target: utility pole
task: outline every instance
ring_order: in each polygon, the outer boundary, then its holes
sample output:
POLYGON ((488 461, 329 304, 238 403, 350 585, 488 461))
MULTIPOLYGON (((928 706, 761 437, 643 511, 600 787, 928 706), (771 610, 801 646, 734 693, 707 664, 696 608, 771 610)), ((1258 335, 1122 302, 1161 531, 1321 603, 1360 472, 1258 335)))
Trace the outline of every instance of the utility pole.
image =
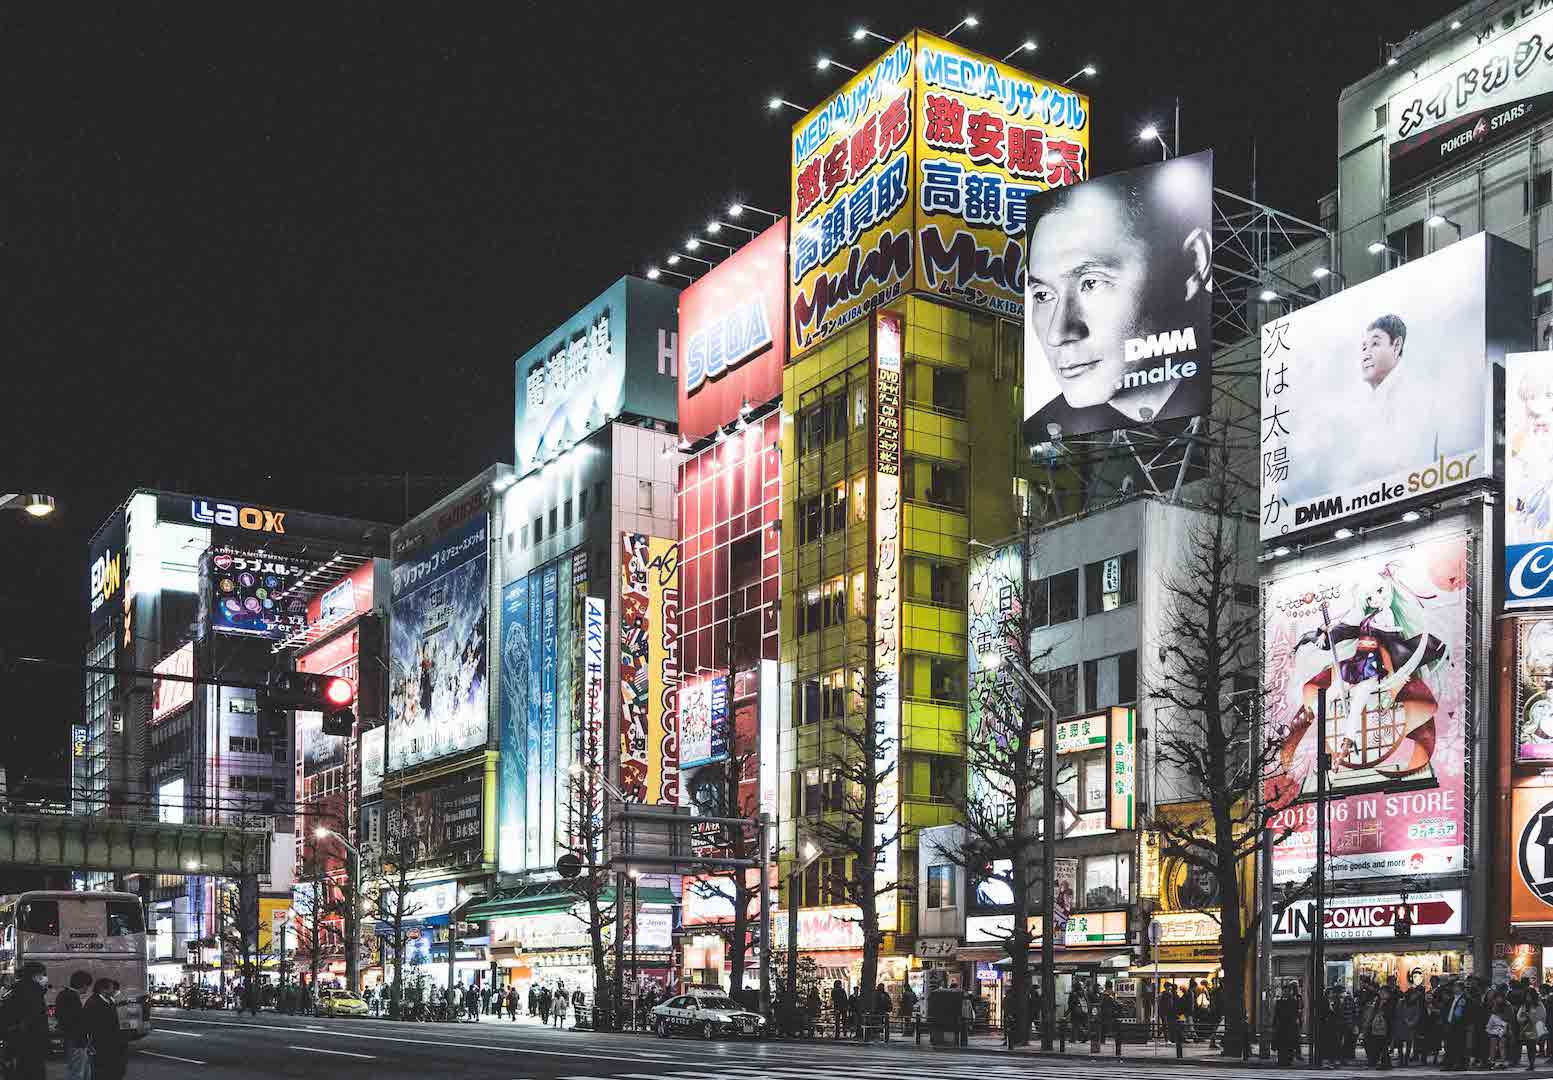
POLYGON ((1328 766, 1327 761, 1327 688, 1317 687, 1317 767, 1315 896, 1312 907, 1312 956, 1313 972, 1311 992, 1308 997, 1311 1019, 1312 1043, 1312 1065, 1318 1067, 1322 1064, 1321 1041, 1320 995, 1324 994, 1324 918, 1325 856, 1327 841, 1326 800, 1328 766))

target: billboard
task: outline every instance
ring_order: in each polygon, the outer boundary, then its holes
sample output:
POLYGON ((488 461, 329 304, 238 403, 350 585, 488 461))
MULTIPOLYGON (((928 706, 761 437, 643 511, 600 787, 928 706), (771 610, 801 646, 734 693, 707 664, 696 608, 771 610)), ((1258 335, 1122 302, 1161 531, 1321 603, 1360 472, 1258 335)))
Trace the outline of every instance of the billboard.
POLYGON ((530 711, 530 680, 535 661, 530 648, 530 578, 526 576, 505 586, 502 593, 500 630, 501 664, 501 694, 499 711, 501 756, 498 789, 498 870, 503 873, 517 872, 526 866, 525 838, 527 830, 528 748, 527 728, 530 711))
POLYGON ((901 487, 903 318, 899 312, 880 311, 874 321, 874 502, 871 532, 873 551, 873 653, 875 685, 862 689, 873 698, 877 769, 883 776, 876 794, 881 811, 880 837, 895 837, 880 853, 877 869, 879 928, 893 931, 897 922, 898 896, 887 889, 898 881, 900 810, 900 595, 901 487))
POLYGON ((372 611, 374 598, 373 577, 373 563, 369 561, 352 569, 335 584, 324 590, 308 602, 309 623, 316 627, 326 627, 340 620, 372 611))
POLYGON ((411 838, 412 866, 477 864, 481 861, 483 834, 483 766, 474 766, 452 777, 440 778, 404 788, 400 798, 401 814, 385 814, 388 827, 388 852, 398 851, 403 834, 411 838))
POLYGON ((621 533, 620 644, 619 672, 621 737, 621 788, 630 801, 676 805, 680 802, 678 696, 680 680, 678 656, 679 614, 679 543, 636 533, 621 533))
MULTIPOLYGON (((1433 173, 1446 168, 1545 120, 1553 109, 1553 51, 1547 48, 1553 29, 1547 6, 1539 4, 1536 14, 1515 24, 1512 30, 1489 37, 1484 45, 1434 74, 1416 81, 1390 98, 1387 107, 1387 142, 1390 165, 1390 191, 1394 194, 1433 173)), ((1505 17, 1513 22, 1516 13, 1512 8, 1505 17)))
POLYGON ((1514 760, 1519 763, 1553 762, 1553 618, 1521 618, 1516 621, 1512 737, 1514 760))
POLYGON ((1526 305, 1510 301, 1528 272, 1526 251, 1480 233, 1264 325, 1261 340, 1261 536, 1265 540, 1317 526, 1330 526, 1360 512, 1400 508, 1411 500, 1442 497, 1455 487, 1493 477, 1493 364, 1530 341, 1531 319, 1526 305))
POLYGON ((1512 791, 1510 843, 1511 851, 1510 917, 1512 924, 1553 925, 1553 788, 1541 777, 1519 779, 1512 791))
POLYGON ((298 588, 301 579, 314 568, 314 564, 265 552, 216 546, 209 553, 210 619, 213 631, 225 634, 277 638, 307 625, 307 601, 298 588))
POLYGON ((1505 427, 1505 535, 1506 608, 1553 604, 1553 352, 1511 353, 1505 357, 1504 421, 1505 427))
POLYGON ((1273 882, 1301 882, 1314 867, 1317 713, 1324 690, 1328 757, 1329 877, 1337 881, 1405 874, 1420 878, 1464 871, 1467 800, 1465 761, 1470 731, 1471 682, 1467 665, 1470 612, 1467 595, 1473 543, 1466 535, 1451 535, 1364 554, 1269 582, 1264 589, 1264 642, 1267 738, 1279 746, 1278 766, 1265 782, 1265 798, 1278 809, 1269 828, 1293 830, 1272 852, 1273 882))
POLYGON ((782 395, 782 370, 787 357, 785 270, 787 245, 787 224, 785 218, 759 234, 712 270, 685 288, 679 299, 678 421, 680 434, 693 442, 738 419, 742 405, 759 406, 782 395))
MULTIPOLYGON (((580 766, 602 775, 607 763, 605 740, 606 735, 607 619, 605 598, 589 595, 585 599, 585 609, 583 629, 583 703, 582 734, 578 747, 580 766)), ((599 837, 603 819, 603 787, 596 783, 592 788, 592 804, 586 809, 592 820, 586 833, 599 837)), ((574 838, 585 830, 577 829, 574 838)))
POLYGON ((407 551, 395 553, 392 570, 390 669, 389 771, 398 770, 484 745, 487 739, 486 656, 488 558, 486 513, 482 508, 407 551))
POLYGON ((326 541, 349 551, 377 555, 386 554, 389 527, 372 521, 253 504, 248 502, 167 492, 155 492, 157 519, 162 522, 209 527, 217 543, 244 546, 281 538, 326 541))
POLYGON ((729 689, 727 676, 718 675, 686 682, 681 688, 679 704, 680 726, 680 767, 685 770, 726 759, 729 753, 728 711, 729 689))
POLYGON ((327 770, 344 766, 346 762, 346 737, 325 735, 322 730, 322 712, 298 710, 294 715, 301 774, 304 780, 312 778, 327 770))
MULTIPOLYGON (((1405 912, 1412 920, 1411 937, 1457 936, 1463 933, 1464 894, 1460 889, 1396 894, 1327 897, 1322 904, 1324 939, 1328 941, 1349 940, 1395 940, 1395 921, 1405 912)), ((1273 940, 1279 942, 1307 941, 1311 939, 1314 920, 1314 900, 1299 899, 1276 911, 1271 934, 1273 940)))
POLYGON ((626 275, 515 361, 515 463, 517 476, 523 476, 625 411, 671 422, 676 418, 676 289, 626 275))
POLYGON ((1211 150, 1031 195, 1027 202, 1029 258, 1024 283, 1025 348, 1024 433, 1028 444, 1050 441, 1055 435, 1076 436, 1208 413, 1212 378, 1212 214, 1213 160, 1211 150))
MULTIPOLYGON (((150 723, 154 725, 184 706, 192 704, 194 683, 155 677, 153 681, 150 723)), ((154 672, 159 676, 169 675, 191 680, 194 676, 194 647, 192 642, 187 642, 155 665, 154 672)))
MULTIPOLYGON (((1009 652, 1023 656, 1019 638, 1023 554, 1019 542, 992 549, 972 548, 968 578, 968 682, 967 743, 984 747, 983 753, 1005 753, 1016 733, 1007 726, 1023 713, 1022 695, 1013 672, 1003 665, 989 665, 988 659, 1009 652)), ((1014 804, 1000 789, 1008 787, 973 766, 967 778, 969 800, 989 818, 1012 824, 1014 804)))
POLYGON ((380 726, 363 732, 360 736, 361 784, 360 793, 363 798, 381 793, 385 771, 386 727, 380 726))
POLYGON ((893 45, 793 127, 790 166, 791 243, 788 261, 790 353, 812 347, 908 290, 930 293, 945 300, 1016 319, 1023 314, 1025 198, 1032 193, 1085 180, 1089 166, 1089 103, 1087 97, 920 30, 893 45))

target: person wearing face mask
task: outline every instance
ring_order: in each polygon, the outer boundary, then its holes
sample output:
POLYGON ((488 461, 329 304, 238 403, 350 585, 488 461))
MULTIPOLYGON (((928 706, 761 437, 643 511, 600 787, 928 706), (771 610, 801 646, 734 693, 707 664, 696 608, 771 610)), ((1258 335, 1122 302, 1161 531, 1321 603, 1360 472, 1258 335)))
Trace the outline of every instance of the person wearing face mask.
POLYGON ((55 1017, 65 1056, 67 1080, 85 1080, 89 1075, 88 1057, 83 1030, 83 1001, 90 992, 93 982, 91 974, 84 970, 78 970, 71 975, 68 986, 59 992, 55 1000, 55 1017))
POLYGON ((19 980, 0 1010, 0 1030, 4 1031, 7 1044, 16 1061, 15 1077, 19 1080, 44 1080, 49 1037, 46 995, 48 981, 45 966, 37 961, 28 961, 22 967, 19 980))
POLYGON ((126 1070, 128 1039, 121 1027, 116 1000, 117 983, 110 979, 100 978, 94 983, 92 996, 83 1009, 83 1029, 91 1047, 93 1080, 122 1080, 126 1070))

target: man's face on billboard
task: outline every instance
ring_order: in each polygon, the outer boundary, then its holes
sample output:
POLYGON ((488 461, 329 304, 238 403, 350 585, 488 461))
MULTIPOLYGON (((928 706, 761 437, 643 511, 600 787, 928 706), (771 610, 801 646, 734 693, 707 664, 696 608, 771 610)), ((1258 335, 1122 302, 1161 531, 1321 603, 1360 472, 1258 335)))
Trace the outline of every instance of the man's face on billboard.
POLYGON ((1104 187, 1087 183, 1074 191, 1064 207, 1039 219, 1032 236, 1027 285, 1027 312, 1061 392, 1071 407, 1080 408, 1110 401, 1126 368, 1124 343, 1138 334, 1147 276, 1146 248, 1127 223, 1123 198, 1104 187))
POLYGON ((1372 388, 1378 386, 1396 366, 1400 359, 1404 339, 1394 338, 1379 328, 1368 329, 1361 341, 1361 376, 1372 388))

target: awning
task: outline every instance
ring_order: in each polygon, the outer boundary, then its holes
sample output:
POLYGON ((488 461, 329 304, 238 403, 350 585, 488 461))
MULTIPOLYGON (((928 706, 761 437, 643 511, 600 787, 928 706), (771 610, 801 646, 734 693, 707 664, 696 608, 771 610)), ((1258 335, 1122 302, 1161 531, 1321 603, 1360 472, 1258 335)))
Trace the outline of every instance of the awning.
MULTIPOLYGON (((1093 949, 1074 948, 1057 950, 1055 958, 1055 968, 1062 970, 1078 967, 1097 967, 1119 969, 1127 968, 1135 962, 1132 953, 1119 953, 1114 949, 1099 948, 1093 949)), ((1011 960, 1005 955, 1002 959, 995 961, 993 966, 1001 970, 1008 970, 1011 966, 1011 960)), ((1039 964, 1038 953, 1033 953, 1031 959, 1033 963, 1039 964)))
MULTIPOLYGON (((1221 963, 1204 961, 1199 963, 1187 962, 1162 962, 1157 965, 1158 974, 1162 976, 1212 974, 1222 967, 1221 963)), ((1153 977, 1157 968, 1151 963, 1134 963, 1129 970, 1129 975, 1136 977, 1153 977)))

